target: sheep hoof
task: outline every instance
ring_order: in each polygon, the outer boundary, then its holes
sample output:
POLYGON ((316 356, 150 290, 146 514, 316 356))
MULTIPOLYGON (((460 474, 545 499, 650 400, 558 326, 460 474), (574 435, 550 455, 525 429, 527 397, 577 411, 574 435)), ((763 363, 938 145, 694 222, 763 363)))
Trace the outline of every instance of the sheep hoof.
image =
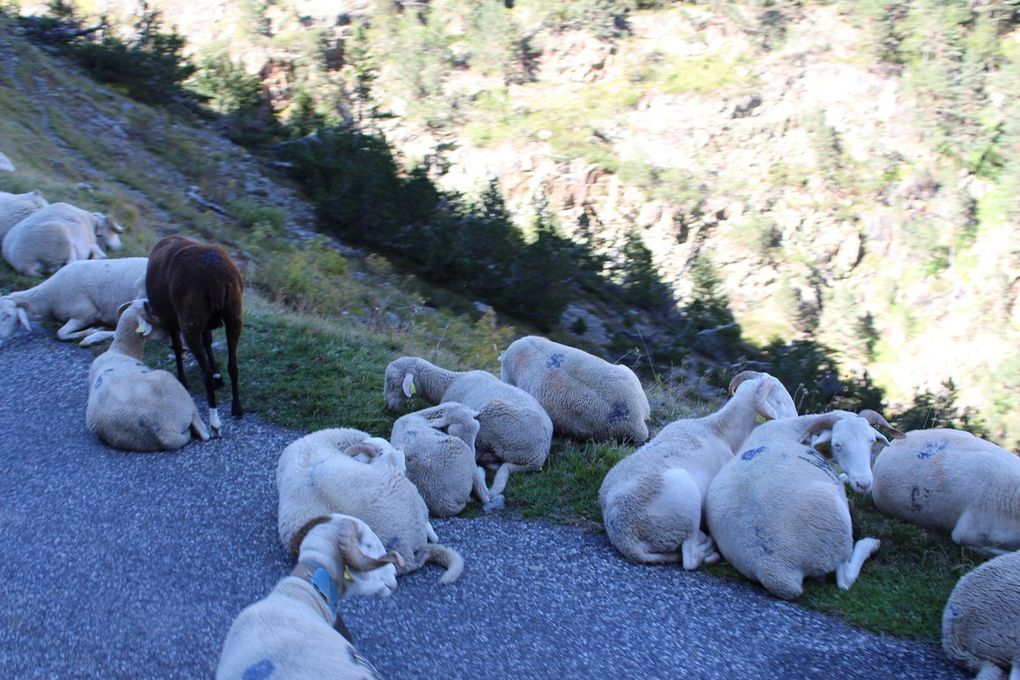
POLYGON ((496 510, 502 510, 505 506, 504 496, 501 494, 492 498, 491 498, 489 502, 483 504, 482 509, 485 514, 496 510))

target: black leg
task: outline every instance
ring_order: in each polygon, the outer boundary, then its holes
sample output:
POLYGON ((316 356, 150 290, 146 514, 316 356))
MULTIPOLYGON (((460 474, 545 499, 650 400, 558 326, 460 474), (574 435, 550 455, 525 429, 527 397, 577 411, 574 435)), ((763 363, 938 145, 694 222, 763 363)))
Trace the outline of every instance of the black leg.
POLYGON ((188 389, 188 382, 184 370, 183 353, 183 349, 181 341, 180 333, 172 330, 170 333, 173 350, 175 354, 178 379, 183 386, 188 389))

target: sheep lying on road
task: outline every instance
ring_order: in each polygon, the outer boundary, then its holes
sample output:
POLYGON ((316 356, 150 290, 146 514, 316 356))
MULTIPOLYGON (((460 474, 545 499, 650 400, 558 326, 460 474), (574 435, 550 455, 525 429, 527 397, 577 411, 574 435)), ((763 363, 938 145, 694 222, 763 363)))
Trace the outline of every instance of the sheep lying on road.
POLYGON ((286 447, 279 459, 276 477, 279 496, 278 530, 284 545, 291 546, 293 538, 318 517, 335 513, 349 514, 366 522, 389 549, 400 553, 405 563, 398 571, 402 574, 418 569, 429 561, 436 561, 447 568, 439 583, 453 583, 463 570, 463 559, 456 551, 438 544, 438 538, 428 519, 428 509, 419 492, 406 476, 404 455, 382 438, 374 438, 359 430, 343 428, 322 430, 302 437, 286 447))
POLYGON ((489 503, 489 494, 485 484, 484 470, 476 465, 475 442, 479 429, 476 412, 456 402, 447 402, 440 405, 402 416, 394 424, 390 438, 391 445, 404 452, 407 469, 406 474, 419 490, 432 516, 441 517, 456 515, 464 508, 473 490, 483 504, 489 503))
POLYGON ((977 567, 963 576, 952 591, 944 610, 942 622, 942 645, 945 652, 954 662, 977 674, 978 680, 1006 680, 1006 673, 1012 668, 1008 680, 1020 680, 1020 552, 1011 552, 995 558, 977 567))
POLYGON ((31 276, 41 276, 45 273, 53 272, 72 261, 107 257, 100 244, 114 250, 121 249, 119 234, 125 230, 111 218, 101 213, 86 211, 66 203, 53 203, 33 213, 13 226, 3 241, 2 251, 5 259, 20 273, 31 276))
POLYGON ((114 336, 114 331, 99 331, 96 326, 117 327, 119 309, 125 304, 144 296, 147 258, 135 257, 109 260, 83 260, 70 263, 40 284, 28 290, 14 292, 0 298, 0 343, 14 334, 19 321, 27 331, 30 327, 29 319, 66 322, 57 332, 57 337, 62 340, 85 339, 82 344, 93 344, 114 336))
POLYGON ((524 390, 536 398, 549 415, 556 431, 576 439, 615 440, 630 440, 641 443, 648 439, 649 402, 638 378, 630 368, 608 362, 589 353, 536 336, 526 336, 515 341, 500 355, 501 380, 524 390))
POLYGON ((964 431, 948 429, 915 430, 880 454, 874 464, 875 487, 872 493, 876 507, 882 513, 930 528, 950 532, 953 542, 995 553, 1020 549, 1020 457, 1002 448, 964 431))
POLYGON ((538 402, 525 391, 503 382, 485 371, 456 372, 440 368, 421 358, 403 357, 390 363, 385 371, 384 396, 387 407, 396 410, 417 392, 431 404, 455 401, 477 411, 480 428, 476 441, 479 462, 499 466, 489 490, 490 498, 501 495, 511 473, 540 469, 548 456, 553 432, 552 420, 538 402))
POLYGON ((140 299, 126 305, 120 317, 113 342, 108 350, 93 361, 89 375, 89 395, 86 412, 86 423, 89 430, 106 443, 120 449, 146 451, 179 449, 190 441, 193 433, 204 441, 210 437, 190 395, 167 371, 149 369, 143 362, 143 349, 146 339, 153 331, 153 318, 146 308, 146 300, 140 299))
POLYGON ((786 418, 796 415, 795 405, 789 393, 778 380, 768 374, 746 371, 734 377, 730 385, 731 398, 719 411, 704 418, 680 420, 667 425, 655 438, 619 462, 609 471, 598 493, 608 538, 629 561, 648 563, 682 562, 685 569, 692 570, 717 558, 712 549, 712 540, 701 531, 703 499, 714 476, 731 458, 754 427, 757 415, 767 418, 786 418))
POLYGON ((0 192, 0 243, 2 243, 11 228, 32 214, 49 205, 48 201, 38 189, 29 192, 18 194, 0 192))
POLYGON ((375 670, 357 651, 337 608, 339 599, 354 596, 388 596, 397 587, 394 564, 402 564, 398 553, 385 553, 381 542, 365 523, 353 517, 335 514, 312 526, 300 544, 298 562, 291 574, 280 581, 266 598, 245 608, 234 621, 225 640, 216 674, 217 680, 248 680, 276 678, 300 679, 343 678, 377 678, 375 670))
POLYGON ((828 446, 853 488, 863 493, 872 487, 870 463, 873 447, 889 441, 873 428, 886 427, 896 436, 903 436, 874 411, 862 411, 860 415, 842 411, 770 421, 753 430, 736 456, 720 470, 709 487, 706 502, 706 518, 710 532, 724 558, 745 576, 759 582, 772 593, 787 600, 801 596, 804 577, 822 577, 835 570, 838 587, 848 590, 856 579, 865 560, 879 548, 879 540, 865 537, 854 543, 848 501, 843 481, 815 448, 828 446))
POLYGON ((199 243, 178 235, 171 235, 160 240, 151 251, 146 278, 146 292, 153 310, 170 336, 176 359, 178 379, 187 388, 188 384, 184 369, 181 335, 198 364, 202 373, 209 408, 210 426, 214 435, 218 437, 222 426, 217 407, 215 390, 223 386, 223 380, 212 350, 212 330, 223 324, 226 333, 228 354, 228 368, 232 391, 232 416, 240 418, 243 414, 238 382, 237 347, 242 330, 243 283, 240 272, 227 253, 218 247, 199 243))

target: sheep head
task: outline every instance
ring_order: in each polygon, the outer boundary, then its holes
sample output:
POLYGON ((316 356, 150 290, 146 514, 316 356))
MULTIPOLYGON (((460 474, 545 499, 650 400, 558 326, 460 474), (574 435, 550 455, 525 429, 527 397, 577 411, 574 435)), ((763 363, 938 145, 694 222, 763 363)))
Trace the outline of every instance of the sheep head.
POLYGON ((123 328, 132 330, 144 338, 148 338, 158 331, 161 333, 162 329, 159 325, 159 319, 152 313, 147 299, 140 298, 131 302, 122 304, 118 310, 118 322, 117 327, 118 333, 123 328))
POLYGON ((0 342, 5 341, 13 335, 16 331, 19 323, 23 326, 25 330, 32 330, 26 310, 21 306, 19 306, 11 296, 4 296, 0 298, 0 342))
POLYGON ((414 384, 415 374, 413 358, 405 357, 391 362, 386 368, 384 383, 384 399, 387 407, 392 410, 397 410, 410 398, 417 392, 414 384))
POLYGON ((387 552, 378 536, 361 520, 353 517, 334 514, 330 522, 336 529, 339 563, 344 566, 342 574, 338 574, 338 581, 341 597, 380 595, 388 596, 396 587, 396 569, 405 567, 404 559, 394 551, 387 552))
POLYGON ((749 383, 745 390, 755 389, 753 400, 757 413, 768 420, 793 417, 797 415, 795 403, 789 393, 779 380, 767 373, 751 371, 745 371, 740 373, 732 379, 729 388, 731 395, 735 395, 742 384, 749 383))
POLYGON ((111 218, 101 213, 92 213, 95 235, 98 240, 102 241, 105 246, 114 250, 119 250, 122 246, 119 234, 124 232, 124 228, 111 218))
POLYGON ((811 447, 818 449, 827 445, 832 458, 837 462, 847 477, 852 489, 860 493, 867 493, 873 486, 873 476, 871 464, 873 449, 888 444, 887 438, 876 430, 866 417, 837 412, 832 414, 832 418, 820 418, 818 423, 831 423, 830 429, 822 429, 811 432, 804 436, 811 439, 811 447))

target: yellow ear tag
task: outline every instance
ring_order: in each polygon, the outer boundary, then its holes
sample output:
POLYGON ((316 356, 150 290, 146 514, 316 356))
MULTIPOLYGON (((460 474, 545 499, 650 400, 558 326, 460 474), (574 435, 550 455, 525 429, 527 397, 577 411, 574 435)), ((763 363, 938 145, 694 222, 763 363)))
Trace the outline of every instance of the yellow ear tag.
POLYGON ((416 394, 416 387, 414 383, 412 382, 410 386, 409 391, 412 396, 416 394))
POLYGON ((353 577, 351 573, 347 567, 344 568, 343 576, 344 580, 348 581, 352 581, 353 577))
POLYGON ((152 326, 145 320, 140 318, 137 326, 136 332, 145 336, 149 334, 152 330, 152 326))

